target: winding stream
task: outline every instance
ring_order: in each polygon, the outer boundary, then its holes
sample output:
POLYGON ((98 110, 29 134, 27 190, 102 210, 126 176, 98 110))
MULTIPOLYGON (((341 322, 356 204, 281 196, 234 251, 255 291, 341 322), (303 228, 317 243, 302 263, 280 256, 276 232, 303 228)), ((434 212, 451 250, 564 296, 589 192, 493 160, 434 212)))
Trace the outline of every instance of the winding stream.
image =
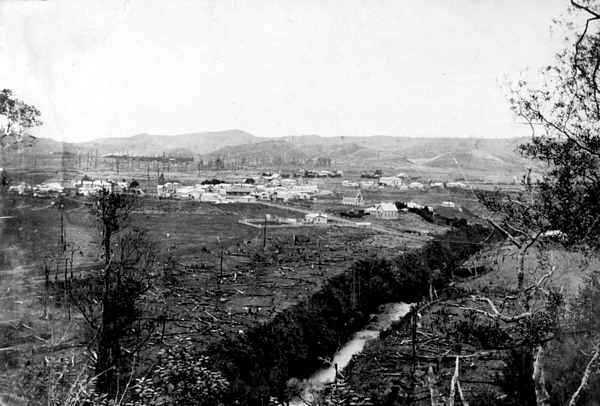
MULTIPOLYGON (((362 351, 367 340, 379 338, 380 332, 390 327, 392 323, 404 317, 410 310, 412 305, 404 303, 392 303, 385 306, 381 313, 377 316, 376 320, 370 323, 365 329, 358 332, 339 350, 335 354, 330 366, 319 371, 312 375, 308 380, 311 385, 318 386, 326 384, 334 381, 336 374, 335 364, 341 372, 351 360, 352 356, 362 351)), ((293 406, 307 406, 301 399, 295 399, 288 405, 293 406)), ((302 397, 310 401, 310 393, 302 397)))

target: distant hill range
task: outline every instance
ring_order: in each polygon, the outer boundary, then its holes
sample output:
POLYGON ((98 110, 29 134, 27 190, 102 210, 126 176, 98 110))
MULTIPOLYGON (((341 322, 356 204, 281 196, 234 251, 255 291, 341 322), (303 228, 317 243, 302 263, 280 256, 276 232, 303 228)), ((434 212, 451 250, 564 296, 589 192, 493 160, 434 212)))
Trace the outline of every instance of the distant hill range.
POLYGON ((86 153, 92 151, 101 155, 117 155, 194 158, 206 164, 217 162, 227 165, 249 166, 296 165, 300 166, 329 164, 333 168, 349 169, 353 168, 360 169, 376 167, 395 169, 416 167, 442 171, 453 170, 463 170, 471 172, 488 172, 493 171, 504 173, 522 172, 522 165, 514 150, 523 141, 518 139, 434 138, 419 138, 386 136, 342 137, 323 137, 316 135, 288 136, 275 138, 261 138, 240 130, 217 131, 167 136, 143 134, 120 138, 105 138, 79 143, 63 143, 48 139, 39 139, 34 148, 37 153, 59 152, 86 153))

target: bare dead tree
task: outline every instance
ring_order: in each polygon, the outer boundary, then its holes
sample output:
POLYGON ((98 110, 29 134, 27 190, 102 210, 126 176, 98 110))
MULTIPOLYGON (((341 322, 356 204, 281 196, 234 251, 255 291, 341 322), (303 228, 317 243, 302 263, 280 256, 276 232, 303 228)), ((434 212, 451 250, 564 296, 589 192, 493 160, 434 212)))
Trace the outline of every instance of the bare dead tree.
POLYGON ((134 197, 103 191, 91 201, 90 214, 99 232, 104 260, 104 268, 85 279, 74 281, 71 291, 71 302, 83 317, 91 333, 88 348, 93 355, 98 389, 104 393, 115 393, 114 380, 116 369, 126 367, 126 362, 141 350, 148 341, 155 326, 155 318, 146 316, 144 311, 146 295, 152 287, 152 276, 157 265, 155 243, 149 239, 145 231, 137 228, 126 228, 131 224, 133 210, 138 206, 134 197))

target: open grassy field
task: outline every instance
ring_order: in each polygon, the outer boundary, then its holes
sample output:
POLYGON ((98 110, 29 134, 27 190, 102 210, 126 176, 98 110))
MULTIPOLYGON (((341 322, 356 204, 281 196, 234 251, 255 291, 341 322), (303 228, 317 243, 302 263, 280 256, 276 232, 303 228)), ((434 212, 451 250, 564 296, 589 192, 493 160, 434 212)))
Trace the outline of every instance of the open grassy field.
MULTIPOLYGON (((302 218, 303 214, 280 207, 246 204, 215 205, 193 201, 147 199, 142 199, 132 216, 131 226, 143 228, 157 244, 158 271, 154 280, 168 308, 161 340, 182 334, 193 338, 199 349, 214 341, 233 336, 255 325, 268 322, 280 312, 318 291, 325 281, 349 268, 357 259, 375 255, 392 255, 422 244, 424 240, 394 235, 385 235, 369 230, 345 227, 269 228, 265 237, 264 230, 239 224, 241 218, 264 218, 267 213, 276 218, 302 218), (294 235, 307 237, 302 244, 294 245, 294 235)), ((80 315, 64 307, 63 281, 103 267, 98 235, 83 198, 41 199, 2 194, 2 217, 0 231, 0 337, 1 341, 0 362, 5 372, 0 380, 0 390, 9 393, 14 390, 14 375, 31 356, 39 361, 48 356, 72 357, 78 363, 86 363, 80 315), (53 288, 48 301, 48 314, 44 313, 46 268, 53 288)))

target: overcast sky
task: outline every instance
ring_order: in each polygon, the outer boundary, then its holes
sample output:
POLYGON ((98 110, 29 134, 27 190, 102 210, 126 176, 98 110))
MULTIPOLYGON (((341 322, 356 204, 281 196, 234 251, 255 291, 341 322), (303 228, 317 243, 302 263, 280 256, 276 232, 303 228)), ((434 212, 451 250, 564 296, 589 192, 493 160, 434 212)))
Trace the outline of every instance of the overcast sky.
POLYGON ((552 62, 553 56, 562 46, 560 33, 551 34, 551 20, 566 11, 567 0, 440 0, 421 1, 395 0, 293 0, 181 1, 103 0, 70 2, 42 1, 0 2, 0 87, 13 89, 23 101, 36 106, 42 112, 43 126, 34 130, 34 134, 72 142, 110 136, 129 136, 141 133, 171 134, 238 129, 263 137, 311 134, 326 136, 362 136, 366 135, 476 137, 511 137, 527 134, 527 130, 515 122, 499 85, 506 78, 532 77, 539 68, 552 62))

